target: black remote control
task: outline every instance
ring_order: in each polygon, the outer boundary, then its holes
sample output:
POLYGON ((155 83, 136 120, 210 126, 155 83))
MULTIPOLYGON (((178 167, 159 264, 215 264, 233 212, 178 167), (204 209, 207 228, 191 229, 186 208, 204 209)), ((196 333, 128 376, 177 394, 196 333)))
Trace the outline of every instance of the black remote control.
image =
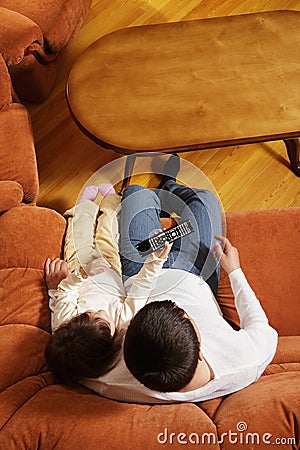
POLYGON ((136 245, 136 248, 142 256, 144 256, 164 247, 166 240, 170 243, 193 232, 194 230, 190 222, 190 220, 186 220, 180 224, 172 227, 158 234, 143 241, 136 245))

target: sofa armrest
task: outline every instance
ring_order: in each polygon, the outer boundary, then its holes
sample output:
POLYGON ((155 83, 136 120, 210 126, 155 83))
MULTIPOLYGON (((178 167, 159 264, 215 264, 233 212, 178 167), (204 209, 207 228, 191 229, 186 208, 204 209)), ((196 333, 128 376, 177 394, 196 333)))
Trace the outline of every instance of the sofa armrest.
POLYGON ((37 165, 31 121, 28 112, 24 106, 18 103, 12 103, 4 106, 0 109, 0 152, 1 156, 0 161, 0 180, 5 181, 9 180, 18 182, 22 187, 24 193, 23 198, 23 203, 34 203, 37 199, 39 190, 37 165))
POLYGON ((12 2, 12 9, 20 13, 29 18, 40 27, 43 32, 45 46, 50 52, 60 53, 62 49, 70 44, 86 17, 92 2, 91 0, 64 0, 30 1, 16 1, 12 2))
POLYGON ((0 50, 7 65, 18 64, 26 54, 27 49, 30 45, 35 44, 42 47, 44 42, 42 33, 38 25, 30 19, 19 13, 2 7, 0 7, 0 21, 1 25, 0 30, 0 50))
POLYGON ((5 104, 11 103, 12 101, 13 92, 11 80, 8 70, 7 66, 0 52, 0 108, 5 104))

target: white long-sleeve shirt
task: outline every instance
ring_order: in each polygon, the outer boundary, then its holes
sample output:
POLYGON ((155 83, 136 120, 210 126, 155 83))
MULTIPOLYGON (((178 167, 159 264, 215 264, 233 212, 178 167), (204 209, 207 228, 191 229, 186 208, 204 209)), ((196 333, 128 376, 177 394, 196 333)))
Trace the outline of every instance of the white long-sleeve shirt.
POLYGON ((91 309, 96 311, 102 309, 111 317, 118 328, 126 328, 134 315, 148 302, 167 299, 172 300, 194 319, 201 336, 201 349, 204 357, 213 370, 214 378, 202 387, 191 391, 164 393, 150 390, 137 381, 128 371, 123 358, 118 363, 110 372, 99 378, 82 380, 82 384, 105 397, 128 402, 147 403, 197 402, 229 394, 245 387, 258 379, 275 354, 277 343, 277 332, 268 324, 268 320, 258 300, 249 285, 241 269, 234 270, 229 276, 242 329, 236 331, 224 320, 209 286, 202 278, 179 269, 162 269, 163 261, 152 254, 137 275, 128 279, 124 286, 119 276, 111 269, 93 277, 83 279, 80 274, 73 274, 61 282, 57 291, 50 291, 50 307, 53 312, 53 330, 62 323, 83 312, 91 309))
MULTIPOLYGON (((97 379, 88 379, 81 381, 85 386, 105 397, 128 402, 149 403, 198 402, 229 394, 245 387, 258 379, 275 354, 277 343, 277 333, 269 324, 266 316, 258 300, 249 285, 241 269, 234 270, 229 276, 242 328, 237 332, 227 323, 220 313, 211 290, 205 281, 194 275, 178 269, 161 269, 156 283, 148 294, 143 289, 138 293, 140 300, 147 298, 147 302, 168 299, 175 301, 177 305, 185 310, 187 314, 193 318, 200 332, 201 338, 201 349, 204 357, 212 369, 215 377, 202 387, 191 391, 164 393, 150 390, 137 381, 129 372, 123 358, 111 372, 97 379)), ((134 276, 125 283, 126 287, 130 290, 134 282, 134 276)))
POLYGON ((55 331, 59 326, 80 314, 86 311, 91 310, 95 311, 104 310, 114 323, 118 329, 126 328, 134 315, 144 306, 147 299, 139 297, 138 292, 149 292, 154 286, 161 268, 166 259, 156 257, 153 252, 147 259, 139 273, 134 278, 134 282, 127 293, 121 278, 112 268, 108 268, 103 272, 96 275, 84 278, 78 269, 76 270, 65 279, 61 281, 57 290, 48 290, 49 298, 49 306, 52 313, 52 330, 55 331))

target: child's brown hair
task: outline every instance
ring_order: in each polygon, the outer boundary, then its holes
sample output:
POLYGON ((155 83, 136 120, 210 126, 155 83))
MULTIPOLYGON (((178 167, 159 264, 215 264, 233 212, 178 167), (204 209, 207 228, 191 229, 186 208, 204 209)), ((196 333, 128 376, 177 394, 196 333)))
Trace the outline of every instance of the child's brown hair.
POLYGON ((46 359, 49 367, 53 372, 57 379, 62 382, 75 381, 81 378, 96 378, 103 375, 111 370, 116 363, 119 355, 122 344, 123 333, 116 329, 112 337, 110 326, 104 319, 92 317, 86 312, 73 318, 68 322, 62 325, 53 333, 47 346, 45 352, 46 359))

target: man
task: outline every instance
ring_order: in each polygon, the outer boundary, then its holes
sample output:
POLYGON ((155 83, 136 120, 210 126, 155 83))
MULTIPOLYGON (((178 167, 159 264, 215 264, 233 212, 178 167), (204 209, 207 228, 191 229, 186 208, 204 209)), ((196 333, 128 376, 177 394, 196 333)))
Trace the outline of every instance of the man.
POLYGON ((187 188, 176 183, 175 178, 179 169, 179 158, 172 156, 166 164, 164 177, 157 191, 133 184, 125 190, 122 201, 120 224, 120 248, 124 285, 142 306, 131 321, 125 336, 124 357, 111 372, 102 377, 82 381, 84 385, 109 398, 131 402, 150 403, 164 403, 182 401, 197 402, 228 394, 243 388, 257 380, 274 355, 277 343, 277 332, 269 326, 267 318, 240 267, 238 252, 222 235, 222 218, 218 201, 210 191, 187 188), (174 242, 168 257, 161 268, 142 278, 136 279, 144 260, 136 250, 135 245, 153 234, 160 226, 160 216, 173 211, 183 219, 190 218, 196 232, 174 242), (236 332, 223 318, 215 299, 217 290, 219 269, 218 260, 229 276, 242 328, 236 332))

